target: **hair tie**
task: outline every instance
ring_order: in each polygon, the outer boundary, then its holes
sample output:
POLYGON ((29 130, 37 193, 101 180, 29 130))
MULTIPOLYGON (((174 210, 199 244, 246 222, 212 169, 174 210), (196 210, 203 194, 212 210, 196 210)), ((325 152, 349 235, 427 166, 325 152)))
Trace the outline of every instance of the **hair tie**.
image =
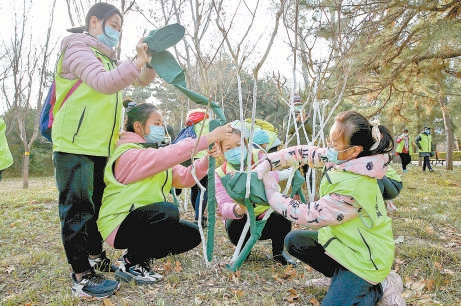
POLYGON ((126 113, 130 112, 133 108, 137 106, 137 103, 133 101, 132 101, 128 103, 126 109, 126 113))
POLYGON ((372 125, 372 129, 371 131, 373 140, 375 140, 374 144, 370 147, 370 150, 374 150, 378 148, 380 142, 382 137, 381 138, 381 133, 379 129, 379 123, 377 122, 372 122, 371 125, 372 125))

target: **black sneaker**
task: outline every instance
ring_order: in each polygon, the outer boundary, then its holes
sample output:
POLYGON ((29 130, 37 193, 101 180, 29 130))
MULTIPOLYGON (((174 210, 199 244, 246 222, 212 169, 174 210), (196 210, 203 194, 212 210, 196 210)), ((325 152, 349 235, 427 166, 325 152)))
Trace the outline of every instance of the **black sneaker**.
POLYGON ((100 255, 99 257, 93 259, 89 257, 89 262, 91 267, 98 271, 103 272, 115 272, 118 268, 116 265, 112 264, 110 260, 106 255, 106 251, 103 251, 100 255))
POLYGON ((296 266, 297 264, 297 260, 292 257, 284 251, 280 254, 272 256, 274 260, 282 265, 289 265, 296 266))
POLYGON ((83 275, 82 280, 78 283, 75 277, 75 273, 72 273, 71 276, 73 280, 72 291, 74 295, 78 297, 101 298, 107 297, 112 295, 119 289, 120 285, 119 281, 105 279, 103 275, 95 273, 94 270, 90 270, 90 271, 83 275))
POLYGON ((120 281, 123 281, 129 283, 134 281, 135 284, 138 285, 152 284, 157 282, 163 278, 163 276, 153 271, 148 263, 131 265, 131 266, 127 263, 124 256, 122 262, 118 269, 115 273, 115 278, 120 281))

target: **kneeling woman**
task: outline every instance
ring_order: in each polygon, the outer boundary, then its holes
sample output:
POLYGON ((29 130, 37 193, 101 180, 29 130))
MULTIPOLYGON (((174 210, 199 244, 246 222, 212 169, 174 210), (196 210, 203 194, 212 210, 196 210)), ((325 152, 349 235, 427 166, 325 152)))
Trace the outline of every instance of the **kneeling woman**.
MULTIPOLYGON (((217 141, 224 140, 230 136, 232 129, 229 125, 220 127, 198 139, 187 138, 179 143, 161 147, 157 147, 164 139, 164 125, 162 116, 155 106, 144 102, 127 111, 126 132, 122 133, 115 151, 109 160, 105 170, 105 187, 102 205, 97 223, 102 236, 109 245, 117 249, 128 249, 122 257, 120 268, 115 273, 116 279, 128 282, 133 281, 137 284, 149 284, 158 281, 162 276, 152 271, 149 265, 150 260, 162 258, 170 254, 177 254, 185 252, 197 246, 201 241, 197 225, 180 219, 180 214, 177 206, 166 201, 171 187, 188 188, 195 184, 191 171, 193 166, 185 167, 178 164, 191 158, 198 140, 197 150, 201 151, 217 141)), ((198 180, 206 175, 208 168, 208 155, 203 158, 195 161, 195 172, 198 180)), ((208 153, 213 156, 218 153, 216 144, 208 153)))

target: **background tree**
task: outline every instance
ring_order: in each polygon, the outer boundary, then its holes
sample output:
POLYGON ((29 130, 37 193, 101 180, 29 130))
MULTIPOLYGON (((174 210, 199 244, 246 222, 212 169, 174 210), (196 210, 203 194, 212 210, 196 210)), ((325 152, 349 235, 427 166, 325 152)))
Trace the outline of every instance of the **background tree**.
POLYGON ((47 77, 49 74, 47 69, 51 51, 53 50, 52 32, 55 1, 52 4, 48 26, 45 39, 39 45, 35 44, 36 39, 33 39, 33 23, 28 20, 31 15, 32 2, 24 0, 14 12, 13 24, 14 30, 10 40, 3 42, 4 53, 1 90, 11 119, 8 124, 17 131, 18 135, 23 147, 22 169, 23 185, 24 189, 28 188, 30 154, 34 142, 37 138, 38 134, 38 115, 36 110, 41 108, 41 103, 45 86, 47 82, 47 77), (28 119, 31 114, 35 114, 35 119, 33 123, 28 119), (33 124, 33 129, 28 125, 33 124))

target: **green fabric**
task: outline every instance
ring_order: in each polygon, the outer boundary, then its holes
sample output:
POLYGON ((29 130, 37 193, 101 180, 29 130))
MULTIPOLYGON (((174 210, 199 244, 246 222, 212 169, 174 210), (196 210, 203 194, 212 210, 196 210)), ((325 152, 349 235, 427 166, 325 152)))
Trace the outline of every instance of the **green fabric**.
POLYGON ((171 47, 180 41, 183 37, 185 32, 185 28, 181 25, 176 23, 176 24, 167 25, 159 29, 150 31, 148 35, 144 40, 145 43, 147 43, 148 47, 151 52, 158 52, 163 51, 171 47))
MULTIPOLYGON (((54 117, 52 133, 53 145, 53 151, 104 157, 110 156, 114 149, 119 136, 122 114, 122 106, 121 91, 109 95, 101 93, 92 88, 83 81, 74 92, 61 107, 54 117)), ((55 75, 56 87, 56 104, 63 100, 65 96, 77 81, 64 78, 59 75, 59 67, 55 75)), ((112 61, 108 57, 93 49, 97 57, 100 59, 106 70, 112 70, 117 67, 116 62, 112 61)))
POLYGON ((376 179, 344 171, 333 171, 327 171, 321 182, 319 196, 323 196, 334 193, 353 197, 356 202, 355 206, 360 209, 358 217, 338 225, 325 226, 319 229, 319 243, 322 244, 328 254, 348 270, 366 280, 378 283, 383 281, 390 271, 394 256, 394 242, 392 230, 392 220, 388 217, 385 205, 376 179), (330 184, 326 176, 331 180, 330 184))
POLYGON ((6 136, 6 125, 3 119, 3 118, 0 117, 0 170, 3 170, 9 167, 13 164, 13 158, 9 148, 6 136))
POLYGON ((219 119, 221 124, 225 124, 226 120, 223 110, 215 102, 211 101, 206 97, 187 88, 186 84, 184 71, 170 52, 166 51, 159 52, 153 52, 151 58, 151 66, 154 68, 158 75, 168 83, 174 86, 192 101, 205 107, 209 105, 219 119))
MULTIPOLYGON (((211 261, 214 248, 214 231, 216 220, 216 210, 217 202, 215 196, 215 174, 214 176, 216 159, 210 156, 209 158, 208 181, 207 187, 208 195, 208 202, 207 206, 208 216, 208 222, 207 247, 207 257, 208 261, 211 261)), ((209 123, 209 132, 220 126, 220 122, 217 120, 210 120, 209 123)))
POLYGON ((116 227, 121 224, 131 210, 154 203, 160 202, 164 202, 170 192, 172 183, 172 169, 167 170, 133 183, 127 184, 123 184, 116 180, 113 171, 114 164, 119 157, 128 150, 133 149, 155 150, 151 148, 145 148, 138 144, 132 143, 126 143, 117 147, 107 163, 104 175, 105 186, 99 217, 97 221, 98 228, 104 241, 116 227))
POLYGON ((267 221, 267 219, 260 220, 256 220, 255 215, 254 209, 252 204, 248 198, 246 198, 244 203, 248 210, 248 214, 250 222, 250 236, 241 250, 236 260, 227 265, 227 268, 234 272, 240 267, 248 256, 251 250, 260 237, 267 221))
MULTIPOLYGON (((235 201, 241 204, 245 204, 246 184, 247 177, 248 173, 239 171, 232 174, 228 174, 222 177, 221 178, 222 183, 231 198, 235 201)), ((252 204, 264 205, 269 206, 265 192, 264 184, 262 180, 258 179, 256 172, 250 172, 250 190, 249 199, 252 204)))

